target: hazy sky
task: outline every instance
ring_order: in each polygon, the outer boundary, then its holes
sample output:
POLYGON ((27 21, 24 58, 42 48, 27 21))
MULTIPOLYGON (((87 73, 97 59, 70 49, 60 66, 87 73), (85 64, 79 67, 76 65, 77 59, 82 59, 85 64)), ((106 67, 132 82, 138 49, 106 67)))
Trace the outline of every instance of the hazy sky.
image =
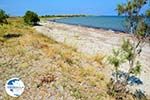
MULTIPOLYGON (((31 10, 36 12, 41 15, 50 14, 82 14, 99 15, 117 15, 115 9, 118 3, 123 3, 127 0, 0 0, 0 8, 5 10, 8 14, 13 15, 24 15, 24 14, 26 10, 31 10)), ((144 7, 147 8, 148 6, 144 7)))

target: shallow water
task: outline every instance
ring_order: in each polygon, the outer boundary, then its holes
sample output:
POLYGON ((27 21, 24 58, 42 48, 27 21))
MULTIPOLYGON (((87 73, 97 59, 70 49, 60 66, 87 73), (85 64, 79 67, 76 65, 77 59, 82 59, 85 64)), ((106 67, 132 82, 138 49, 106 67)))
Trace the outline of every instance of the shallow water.
POLYGON ((85 17, 76 17, 70 18, 58 19, 54 21, 63 23, 72 24, 87 26, 90 27, 100 28, 109 29, 121 31, 125 31, 127 29, 123 28, 125 27, 125 17, 109 16, 89 16, 85 17))
POLYGON ((117 16, 89 16, 85 17, 77 17, 67 18, 54 20, 57 22, 69 24, 72 24, 84 26, 98 28, 109 29, 117 31, 120 31, 127 32, 127 27, 126 29, 127 22, 126 24, 126 19, 125 17, 117 16))

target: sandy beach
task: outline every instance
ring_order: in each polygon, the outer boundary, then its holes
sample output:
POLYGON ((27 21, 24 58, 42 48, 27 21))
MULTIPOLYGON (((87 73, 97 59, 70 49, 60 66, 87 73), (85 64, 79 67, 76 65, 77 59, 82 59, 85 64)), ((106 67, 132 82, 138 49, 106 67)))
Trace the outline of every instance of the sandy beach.
MULTIPOLYGON (((80 26, 70 25, 60 23, 50 22, 46 21, 48 22, 40 22, 40 25, 42 26, 35 26, 34 28, 39 32, 55 40, 56 41, 72 47, 77 49, 78 52, 81 52, 85 54, 92 55, 98 55, 96 54, 106 55, 106 56, 111 54, 113 48, 118 48, 121 43, 123 38, 130 38, 132 37, 128 34, 123 33, 119 32, 115 32, 111 30, 107 30, 90 28, 80 26)), ((146 44, 143 49, 143 51, 140 57, 139 58, 143 66, 142 65, 142 70, 141 74, 137 76, 142 82, 143 84, 132 86, 134 91, 134 89, 139 89, 147 95, 150 96, 150 72, 149 74, 150 70, 150 48, 149 44, 146 44)), ((111 73, 109 73, 107 74, 111 76, 111 73)), ((123 70, 127 69, 125 68, 121 69, 123 70)))

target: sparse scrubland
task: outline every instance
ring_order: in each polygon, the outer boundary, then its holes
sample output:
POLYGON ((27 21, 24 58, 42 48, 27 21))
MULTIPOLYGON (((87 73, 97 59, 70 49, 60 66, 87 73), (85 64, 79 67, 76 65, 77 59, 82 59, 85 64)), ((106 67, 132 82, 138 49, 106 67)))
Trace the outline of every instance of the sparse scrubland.
POLYGON ((46 37, 38 33, 30 26, 25 25, 21 19, 15 18, 8 18, 8 24, 0 25, 0 84, 0 99, 3 100, 43 100, 51 100, 49 99, 56 100, 96 100, 113 100, 113 98, 109 96, 106 92, 107 88, 106 83, 107 85, 108 80, 103 71, 105 67, 102 61, 96 60, 102 57, 91 57, 87 55, 77 52, 75 48, 64 45, 46 37), (24 83, 26 87, 24 92, 21 96, 17 98, 13 98, 7 95, 4 88, 5 82, 12 77, 17 77, 21 78, 24 83))
MULTIPOLYGON (((114 100, 116 99, 108 94, 108 85, 110 76, 108 77, 111 67, 108 71, 109 66, 105 62, 105 56, 99 53, 95 56, 90 55, 79 52, 74 46, 65 45, 65 43, 60 43, 39 33, 31 26, 25 25, 22 18, 9 18, 7 24, 0 25, 0 84, 0 100, 59 100, 114 100), (19 77, 24 83, 26 87, 24 92, 21 96, 17 98, 13 98, 8 95, 5 91, 5 85, 6 81, 13 77, 19 77)), ((126 96, 127 100, 134 100, 132 95, 129 92, 126 96)))
MULTIPOLYGON (((138 0, 140 1, 133 0, 133 2, 129 1, 125 4, 118 5, 117 9, 119 15, 126 15, 129 22, 129 34, 119 33, 121 34, 114 34, 118 32, 107 30, 100 30, 96 29, 77 26, 60 24, 53 22, 48 22, 46 17, 52 17, 50 16, 43 17, 41 22, 39 24, 40 18, 36 13, 31 11, 27 11, 23 17, 14 17, 8 18, 9 16, 2 10, 0 10, 0 100, 147 100, 147 96, 149 96, 150 90, 146 89, 150 87, 149 82, 149 67, 150 63, 146 60, 149 59, 149 46, 148 48, 149 32, 150 28, 149 24, 145 22, 145 18, 149 17, 150 10, 146 11, 145 17, 140 15, 140 10, 144 5, 148 3, 147 0, 138 0), (17 98, 13 98, 8 95, 5 90, 5 84, 7 80, 14 77, 21 78, 25 85, 25 90, 23 94, 17 98), (122 38, 125 38, 122 45, 120 44, 122 38), (112 51, 112 47, 117 47, 117 48, 112 51), (143 77, 135 77, 139 74, 143 77), (135 83, 137 87, 132 87, 135 83), (110 53, 113 53, 110 57, 110 53), (142 83, 137 83, 140 81, 142 83), (34 27, 34 25, 38 25, 34 27), (122 67, 127 66, 124 68, 122 67)), ((58 17, 64 17, 63 15, 58 17)))
MULTIPOLYGON (((62 24, 53 22, 47 22, 40 22, 41 26, 35 26, 34 28, 38 31, 46 36, 50 37, 59 42, 76 48, 76 52, 77 51, 93 56, 92 58, 91 56, 91 60, 101 63, 103 71, 100 70, 100 72, 104 73, 106 74, 105 78, 108 78, 113 77, 113 69, 111 65, 107 65, 108 60, 108 56, 112 54, 112 48, 119 48, 122 42, 121 42, 123 38, 126 38, 131 39, 131 36, 128 34, 123 33, 119 32, 120 33, 114 32, 112 32, 108 30, 102 30, 77 26, 71 25, 62 24)), ((139 58, 142 64, 142 70, 140 74, 140 75, 133 77, 133 75, 130 82, 133 83, 133 86, 131 83, 131 86, 127 88, 129 89, 139 97, 141 98, 143 96, 144 98, 146 94, 146 97, 150 93, 148 89, 146 89, 150 86, 149 83, 149 77, 146 77, 150 75, 149 72, 149 64, 148 59, 150 58, 149 51, 149 44, 146 44, 143 49, 143 51, 140 57, 139 58), (140 93, 137 91, 138 93, 136 93, 136 90, 137 90, 145 91, 145 94, 140 93), (142 83, 138 84, 137 83, 135 83, 140 81, 142 83), (133 78, 133 82, 132 80, 133 78)), ((126 63, 125 65, 123 65, 121 70, 123 71, 127 71, 128 68, 126 63)), ((127 99, 127 97, 124 99, 127 100, 133 100, 131 99, 127 99)), ((128 93, 123 94, 123 95, 127 96, 128 93)), ((112 84, 109 85, 113 86, 112 84)), ((107 89, 110 90, 112 89, 107 89)), ((143 99, 138 99, 141 100, 143 99)))

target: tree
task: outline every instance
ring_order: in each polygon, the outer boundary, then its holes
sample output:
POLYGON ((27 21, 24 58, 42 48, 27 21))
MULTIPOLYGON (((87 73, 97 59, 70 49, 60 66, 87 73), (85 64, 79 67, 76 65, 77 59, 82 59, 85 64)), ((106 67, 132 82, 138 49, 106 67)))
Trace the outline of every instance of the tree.
POLYGON ((4 10, 0 9, 0 24, 7 23, 7 20, 8 16, 5 12, 4 10))
POLYGON ((39 23, 40 20, 38 16, 35 12, 29 11, 27 11, 24 16, 24 22, 30 25, 36 25, 38 21, 39 23))
POLYGON ((132 40, 126 39, 123 40, 123 43, 119 49, 113 50, 113 54, 108 59, 110 64, 114 66, 115 70, 115 78, 111 83, 113 84, 111 89, 112 89, 112 92, 116 92, 116 94, 120 93, 124 93, 128 91, 127 90, 128 80, 131 75, 136 75, 140 73, 141 71, 141 67, 142 67, 139 60, 137 60, 137 57, 140 56, 141 53, 144 45, 148 40, 149 43, 150 31, 150 25, 145 21, 147 21, 146 19, 150 17, 150 10, 147 10, 145 14, 141 14, 141 12, 140 12, 143 6, 147 4, 149 2, 146 0, 128 0, 127 3, 123 4, 119 4, 117 7, 118 15, 124 15, 126 16, 126 20, 128 24, 127 26, 128 28, 127 32, 131 34, 132 36, 132 40), (123 80, 119 79, 119 75, 118 73, 120 72, 119 68, 120 68, 122 64, 124 64, 128 65, 129 69, 126 72, 126 74, 123 80), (117 86, 121 86, 121 88, 119 87, 117 86))

